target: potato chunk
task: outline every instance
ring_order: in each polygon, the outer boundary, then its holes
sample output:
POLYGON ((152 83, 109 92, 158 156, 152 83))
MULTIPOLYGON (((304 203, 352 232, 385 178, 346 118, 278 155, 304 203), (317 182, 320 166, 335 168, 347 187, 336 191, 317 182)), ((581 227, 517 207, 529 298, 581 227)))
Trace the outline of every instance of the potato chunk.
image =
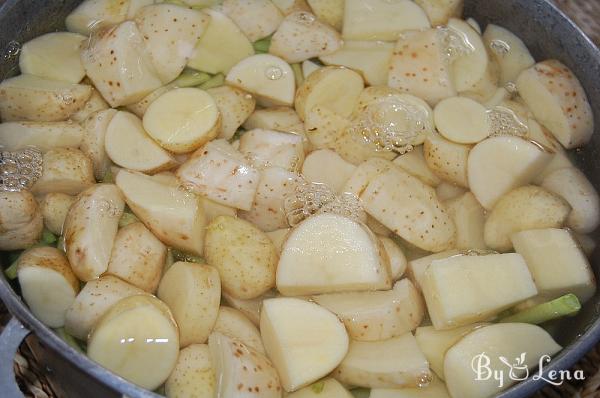
POLYGON ((235 339, 239 340, 247 346, 259 352, 264 354, 265 350, 262 342, 260 333, 256 326, 240 311, 230 307, 220 306, 217 318, 213 328, 213 332, 218 332, 235 339))
POLYGON ((484 231, 486 220, 486 214, 485 210, 479 203, 475 197, 470 191, 463 195, 445 202, 447 210, 453 220, 456 227, 456 242, 455 247, 462 250, 479 249, 484 249, 487 247, 484 239, 484 231))
POLYGON ((45 227, 51 232, 56 235, 62 235, 63 228, 66 217, 71 206, 75 202, 76 198, 74 196, 61 193, 50 193, 45 195, 40 203, 40 207, 44 220, 45 227))
POLYGON ((82 127, 79 124, 68 121, 69 122, 9 122, 0 124, 0 145, 7 151, 14 151, 22 149, 28 146, 34 146, 43 153, 53 149, 60 148, 78 148, 82 142, 82 138, 84 134, 82 127))
POLYGON ((237 24, 250 41, 254 42, 270 35, 278 28, 283 19, 283 15, 277 7, 269 0, 224 0, 222 6, 223 12, 237 24))
POLYGON ((193 344, 181 350, 178 357, 177 363, 173 371, 165 383, 165 393, 168 398, 184 398, 192 396, 198 398, 213 398, 215 393, 216 385, 216 379, 215 372, 212 365, 209 348, 207 344, 193 344))
POLYGON ((64 193, 70 195, 76 195, 93 185, 95 181, 92 162, 84 153, 77 149, 65 148, 58 148, 45 153, 43 157, 43 169, 42 176, 36 181, 31 190, 34 194, 41 195, 54 192, 64 193))
POLYGON ((230 86, 222 86, 206 90, 215 101, 221 115, 221 127, 218 136, 220 138, 231 139, 240 126, 251 116, 255 109, 256 101, 252 96, 244 91, 230 86))

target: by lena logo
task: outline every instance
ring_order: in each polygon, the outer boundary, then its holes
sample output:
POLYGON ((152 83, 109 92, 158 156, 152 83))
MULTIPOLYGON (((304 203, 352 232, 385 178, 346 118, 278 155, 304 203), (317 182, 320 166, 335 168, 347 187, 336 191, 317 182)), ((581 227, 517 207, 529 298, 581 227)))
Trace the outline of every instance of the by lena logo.
MULTIPOLYGON (((472 360, 471 365, 472 369, 475 374, 475 381, 487 381, 494 380, 498 383, 498 387, 502 388, 507 384, 528 379, 530 375, 530 370, 526 360, 526 353, 522 353, 520 356, 510 360, 503 356, 499 356, 497 361, 492 367, 492 359, 484 352, 475 356, 472 360)), ((542 380, 550 384, 557 386, 562 385, 565 381, 578 380, 584 380, 585 376, 582 370, 571 371, 569 370, 551 370, 544 374, 544 366, 550 362, 551 358, 549 355, 544 355, 539 359, 537 372, 532 377, 533 380, 542 380)))

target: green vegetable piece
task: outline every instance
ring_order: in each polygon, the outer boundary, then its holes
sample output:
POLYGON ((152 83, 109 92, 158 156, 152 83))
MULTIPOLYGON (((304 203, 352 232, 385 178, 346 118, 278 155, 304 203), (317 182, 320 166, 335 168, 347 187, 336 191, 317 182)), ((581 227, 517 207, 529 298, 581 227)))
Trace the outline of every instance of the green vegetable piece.
POLYGON ((501 319, 499 322, 504 323, 512 322, 515 323, 522 323, 539 324, 566 316, 571 316, 577 314, 581 307, 581 305, 577 297, 573 294, 567 294, 551 301, 538 305, 501 319))
POLYGON ((225 76, 222 74, 218 74, 216 75, 215 75, 209 80, 205 82, 198 86, 198 88, 205 90, 212 88, 218 87, 223 85, 225 81, 225 76))
POLYGON ((301 65, 297 63, 293 64, 291 64, 292 70, 293 70, 296 83, 297 86, 300 86, 304 81, 304 77, 301 65))
POLYGON ((18 265, 18 259, 14 261, 13 261, 11 265, 7 268, 4 271, 5 275, 8 280, 14 280, 16 279, 18 275, 17 271, 18 265))
POLYGON ((177 249, 171 248, 170 251, 172 255, 175 262, 179 261, 186 262, 190 262, 194 263, 205 264, 206 262, 204 258, 194 255, 188 253, 177 249))
POLYGON ((195 87, 200 85, 208 81, 212 78, 212 75, 204 72, 198 71, 191 69, 187 69, 182 72, 178 78, 171 83, 172 86, 180 88, 195 87))
POLYGON ((39 242, 45 245, 50 246, 56 243, 58 239, 53 233, 46 229, 44 229, 42 233, 41 242, 39 242))
POLYGON ((65 331, 64 328, 57 328, 59 329, 54 329, 55 333, 64 341, 70 346, 80 353, 85 353, 84 348, 80 345, 79 341, 65 331))
POLYGON ((106 172, 102 178, 101 182, 104 183, 114 183, 115 181, 113 173, 111 168, 109 168, 106 172))
POLYGON ((325 385, 324 381, 320 381, 311 385, 311 390, 316 394, 320 394, 324 389, 325 385))
POLYGON ((271 36, 264 38, 257 41, 253 43, 253 45, 254 49, 257 54, 261 54, 268 53, 271 43, 271 36))
POLYGON ((350 391, 355 398, 369 398, 370 396, 370 389, 362 388, 357 388, 350 391))
POLYGON ((128 212, 124 212, 122 216, 119 221, 119 228, 122 228, 134 223, 139 222, 139 219, 132 213, 128 212))

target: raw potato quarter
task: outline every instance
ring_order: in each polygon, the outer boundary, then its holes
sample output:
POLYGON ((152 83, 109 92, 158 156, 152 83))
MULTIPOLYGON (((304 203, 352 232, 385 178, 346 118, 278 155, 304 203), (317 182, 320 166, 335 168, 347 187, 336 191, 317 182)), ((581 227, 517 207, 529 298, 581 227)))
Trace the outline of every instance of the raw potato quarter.
POLYGON ((33 195, 27 189, 19 192, 0 192, 0 250, 14 250, 25 249, 37 243, 41 236, 44 225, 42 213, 33 195))
POLYGON ((486 212, 471 192, 468 192, 456 198, 448 200, 444 203, 450 216, 453 220, 456 227, 456 239, 455 248, 464 250, 483 249, 487 248, 484 238, 484 229, 486 221, 486 212))
POLYGON ((80 55, 82 43, 87 37, 79 34, 66 32, 55 32, 46 34, 38 37, 24 44, 20 51, 19 62, 19 68, 22 74, 29 74, 52 80, 64 81, 71 83, 78 83, 85 77, 85 71, 82 64, 80 55))
POLYGON ((71 32, 75 32, 84 35, 89 35, 97 28, 103 26, 117 24, 123 21, 127 18, 128 12, 130 5, 130 1, 122 1, 116 2, 113 0, 85 0, 67 16, 65 23, 67 28, 71 32))
POLYGON ((265 300, 261 314, 260 329, 266 351, 280 375, 283 388, 288 392, 293 392, 318 380, 330 373, 344 358, 348 350, 349 339, 343 325, 333 313, 314 303, 300 299, 290 298, 276 298, 265 300))
POLYGON ((363 225, 355 221, 336 214, 326 213, 309 217, 292 230, 283 247, 277 270, 277 288, 283 295, 292 296, 339 292, 375 290, 388 290, 391 286, 389 259, 380 241, 363 225))
POLYGON ((342 41, 338 32, 330 26, 318 20, 311 12, 299 11, 286 16, 272 37, 269 49, 269 53, 280 57, 289 63, 298 63, 313 58, 333 53, 342 47, 342 41))
POLYGON ((228 307, 220 306, 217 318, 213 328, 213 332, 218 332, 240 341, 247 346, 263 354, 265 353, 259 330, 257 328, 241 311, 228 307))
POLYGON ((84 153, 77 149, 65 148, 60 148, 46 152, 43 157, 43 170, 42 175, 31 188, 32 192, 37 195, 43 195, 47 193, 57 192, 72 195, 78 194, 93 185, 95 181, 92 162, 84 153))
POLYGON ((260 230, 246 221, 226 216, 221 216, 216 218, 208 225, 206 234, 205 253, 207 261, 219 270, 224 291, 240 299, 251 299, 259 296, 275 286, 275 275, 278 258, 277 252, 271 240, 260 230))
POLYGON ((597 191, 584 174, 576 168, 571 167, 557 170, 546 176, 542 182, 541 186, 547 190, 561 197, 568 202, 572 209, 567 220, 567 226, 579 233, 590 233, 596 229, 600 223, 600 201, 597 191))
POLYGON ((594 130, 593 114, 584 89, 574 73, 557 60, 548 60, 537 64, 521 73, 516 82, 520 95, 532 111, 536 119, 553 134, 560 143, 567 149, 572 149, 585 145, 590 139, 594 130))
POLYGON ((184 262, 177 262, 170 267, 160 281, 157 295, 170 309, 179 328, 179 342, 181 347, 185 347, 191 344, 201 344, 206 342, 215 324, 219 309, 221 293, 221 285, 217 269, 208 265, 184 262))
POLYGON ((242 90, 229 86, 222 86, 206 90, 215 101, 221 115, 221 126, 218 138, 231 139, 239 128, 255 110, 256 102, 252 96, 242 90))
POLYGON ((223 205, 243 210, 250 210, 253 205, 255 195, 259 185, 260 173, 251 165, 246 157, 225 140, 216 140, 210 142, 195 152, 177 171, 177 176, 184 186, 191 191, 223 205))
POLYGON ((53 149, 60 148, 78 148, 82 142, 82 138, 85 134, 82 128, 78 123, 68 122, 9 122, 0 124, 0 144, 3 150, 12 151, 23 149, 28 146, 33 146, 42 152, 46 152, 53 149))
POLYGON ((116 235, 107 273, 118 277, 147 292, 151 293, 155 292, 161 279, 167 253, 167 247, 159 240, 140 222, 136 222, 120 229, 116 235))
POLYGON ((188 397, 205 398, 213 398, 215 393, 216 383, 216 378, 210 356, 210 351, 207 344, 193 344, 181 350, 178 357, 177 363, 171 374, 165 384, 165 393, 167 398, 184 398, 188 397))
POLYGON ((342 159, 336 152, 329 149, 322 149, 311 152, 305 159, 302 169, 302 174, 309 182, 325 184, 336 192, 341 192, 346 182, 354 172, 357 167, 342 159))
POLYGON ((326 294, 312 297, 313 301, 336 314, 345 325, 351 339, 359 341, 378 341, 400 336, 413 330, 420 324, 425 313, 425 304, 419 292, 408 279, 403 279, 395 284, 392 290, 386 291, 326 294))
POLYGON ((179 352, 179 343, 178 328, 168 307, 153 295, 138 295, 124 298, 116 304, 101 318, 89 337, 87 347, 87 355, 91 359, 107 369, 145 389, 154 390, 164 383, 176 365, 179 352), (127 344, 122 343, 127 340, 127 344))
POLYGON ((369 342, 351 341, 347 355, 333 374, 336 379, 345 384, 369 388, 390 388, 417 387, 431 379, 431 374, 427 360, 419 348, 412 333, 408 333, 386 340, 369 342))
POLYGON ((195 195, 187 193, 177 185, 171 185, 163 183, 158 180, 140 173, 123 170, 117 174, 116 183, 121 190, 129 207, 154 235, 167 245, 189 253, 195 255, 201 256, 204 249, 204 241, 206 222, 206 216, 201 199, 195 195))
POLYGON ((74 301, 79 289, 79 281, 71 269, 67 259, 63 252, 53 247, 38 247, 26 251, 19 257, 17 267, 18 279, 22 294, 25 301, 34 315, 49 327, 56 328, 63 327, 65 322, 65 313, 74 301))
POLYGON ((63 121, 82 108, 88 100, 92 94, 92 87, 88 85, 63 82, 41 78, 33 75, 23 74, 0 82, 0 117, 3 122, 18 121, 50 122, 63 121))
POLYGON ((100 276, 107 270, 118 226, 119 220, 122 216, 125 204, 121 192, 117 186, 112 184, 97 184, 81 193, 71 207, 66 218, 63 233, 65 238, 67 256, 75 274, 83 281, 90 281, 100 276))
POLYGON ((110 275, 106 275, 86 283, 77 296, 75 300, 66 313, 65 326, 66 332, 75 337, 81 340, 86 341, 90 332, 104 313, 110 309, 115 303, 124 298, 135 295, 144 294, 144 291, 116 277, 110 275))
POLYGON ((40 209, 44 218, 44 224, 47 229, 54 234, 59 236, 62 235, 63 227, 66 218, 71 205, 75 202, 76 198, 74 196, 62 193, 47 193, 40 203, 40 209))
POLYGON ((216 103, 212 96, 204 90, 193 88, 176 88, 165 93, 152 102, 147 109, 143 118, 143 125, 148 134, 162 147, 168 151, 180 154, 192 152, 216 137, 221 127, 221 116, 216 103))
POLYGON ((237 24, 252 43, 270 35, 279 27, 284 17, 277 7, 269 0, 224 0, 222 6, 223 12, 237 24))
POLYGON ((550 228, 562 228, 572 208, 561 198, 539 187, 530 185, 518 188, 500 198, 488 216, 485 224, 484 237, 487 247, 499 251, 505 252, 512 249, 511 237, 514 233, 527 230, 550 228))
POLYGON ((177 164, 172 155, 159 146, 148 134, 145 130, 141 120, 136 116, 130 113, 123 111, 119 111, 112 119, 107 128, 105 136, 105 150, 109 158, 116 164, 121 167, 128 169, 152 174, 173 168, 177 164))
POLYGON ((141 100, 146 96, 163 85, 154 67, 151 56, 146 48, 143 35, 132 20, 118 25, 94 32, 92 39, 82 53, 82 61, 87 75, 106 101, 113 107, 133 104, 141 100))
POLYGON ((82 123, 83 131, 83 137, 81 143, 80 150, 92 160, 95 178, 99 181, 103 179, 110 167, 111 161, 106 152, 105 147, 105 139, 108 128, 112 120, 119 111, 112 109, 105 109, 92 114, 82 123))
POLYGON ((462 16, 463 12, 464 0, 415 0, 415 3, 422 7, 431 22, 432 26, 446 25, 449 19, 453 17, 458 18, 462 16))
POLYGON ((453 249, 447 251, 418 257, 410 260, 408 264, 407 272, 407 276, 413 283, 417 289, 421 290, 421 284, 423 280, 425 272, 434 260, 437 260, 452 257, 460 254, 460 250, 453 249))
POLYGON ((278 374, 272 363, 267 356, 247 346, 238 340, 217 332, 213 332, 209 338, 209 345, 212 363, 215 373, 217 382, 215 396, 233 398, 280 398, 282 393, 278 374))
POLYGON ((426 163, 433 173, 443 180, 464 188, 469 188, 468 173, 468 159, 471 148, 470 146, 452 142, 447 140, 437 133, 434 133, 427 136, 424 143, 423 151, 426 163))

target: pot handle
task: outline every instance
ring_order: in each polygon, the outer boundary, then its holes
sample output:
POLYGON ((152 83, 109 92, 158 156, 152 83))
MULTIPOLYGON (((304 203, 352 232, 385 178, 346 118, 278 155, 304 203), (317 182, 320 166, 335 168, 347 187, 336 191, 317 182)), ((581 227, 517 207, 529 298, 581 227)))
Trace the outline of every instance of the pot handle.
POLYGON ((3 398, 23 398, 24 395, 19 388, 16 382, 14 371, 14 359, 21 342, 32 332, 23 326, 14 316, 5 327, 0 336, 0 388, 3 398))

